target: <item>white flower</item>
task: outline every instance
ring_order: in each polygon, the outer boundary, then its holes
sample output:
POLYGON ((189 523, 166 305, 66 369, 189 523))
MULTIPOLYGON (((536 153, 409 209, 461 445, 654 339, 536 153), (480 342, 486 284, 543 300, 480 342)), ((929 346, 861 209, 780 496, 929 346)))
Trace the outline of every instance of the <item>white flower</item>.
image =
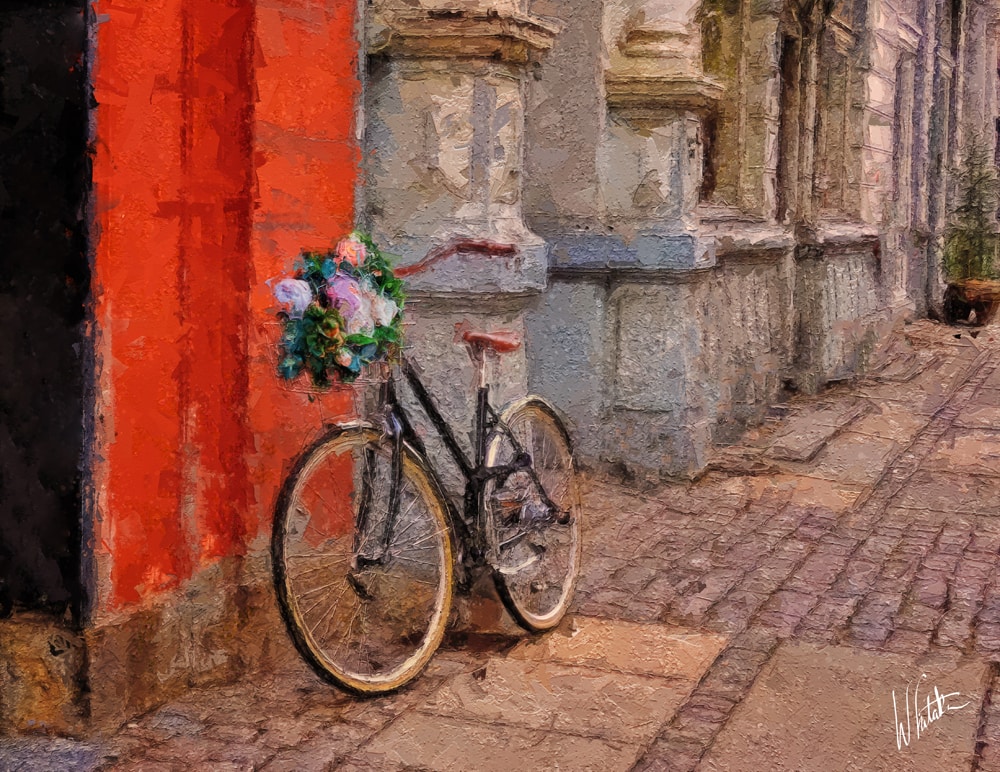
POLYGON ((386 327, 390 325, 395 317, 399 312, 399 306, 392 300, 379 293, 375 293, 372 299, 372 311, 375 323, 380 326, 386 327))
POLYGON ((284 279, 275 286, 273 293, 276 299, 281 303, 289 307, 289 314, 292 318, 300 319, 314 298, 311 286, 308 282, 296 279, 284 279))
POLYGON ((374 331, 374 322, 372 316, 372 305, 369 297, 362 293, 360 297, 360 302, 358 308, 346 320, 348 334, 354 334, 361 333, 367 335, 371 335, 374 331))

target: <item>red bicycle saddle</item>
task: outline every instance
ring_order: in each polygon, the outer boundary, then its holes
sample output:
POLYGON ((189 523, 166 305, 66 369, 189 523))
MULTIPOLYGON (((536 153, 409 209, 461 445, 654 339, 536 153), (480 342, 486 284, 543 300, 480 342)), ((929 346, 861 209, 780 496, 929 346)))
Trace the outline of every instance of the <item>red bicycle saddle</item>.
POLYGON ((491 350, 501 354, 513 351, 519 348, 521 344, 521 340, 518 334, 512 331, 500 331, 492 333, 466 331, 463 336, 464 340, 472 346, 491 350))

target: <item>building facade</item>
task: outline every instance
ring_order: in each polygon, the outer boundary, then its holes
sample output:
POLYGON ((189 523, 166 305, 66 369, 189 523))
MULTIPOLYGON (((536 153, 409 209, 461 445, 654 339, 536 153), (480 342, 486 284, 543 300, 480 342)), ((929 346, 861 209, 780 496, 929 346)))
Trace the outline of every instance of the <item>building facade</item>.
POLYGON ((940 254, 961 150, 979 134, 998 135, 997 10, 992 0, 702 0, 577 0, 571 9, 550 0, 101 0, 30 7, 15 3, 0 10, 0 223, 5 249, 0 298, 11 337, 0 405, 0 730, 82 731, 88 726, 113 726, 194 683, 231 678, 290 652, 271 594, 267 546, 278 487, 295 457, 328 420, 352 414, 352 395, 342 388, 315 400, 275 376, 273 303, 267 282, 286 273, 301 249, 323 249, 358 224, 411 269, 408 341, 446 417, 467 420, 474 375, 459 336, 466 327, 520 330, 526 345, 495 364, 502 400, 530 390, 548 396, 568 417, 581 463, 645 479, 699 472, 713 443, 729 440, 789 387, 808 391, 861 371, 881 334, 908 315, 931 313, 941 302, 940 254))
MULTIPOLYGON (((816 2, 582 0, 568 13, 561 4, 471 2, 445 13, 436 2, 375 4, 367 96, 368 220, 403 256, 418 258, 426 244, 465 232, 519 245, 525 257, 548 247, 548 283, 542 291, 528 267, 507 291, 524 299, 517 321, 526 328, 528 385, 568 411, 583 460, 644 478, 700 472, 712 443, 729 441, 787 388, 810 391, 863 370, 878 338, 907 315, 938 310, 943 290, 940 266, 943 233, 954 192, 952 173, 970 136, 993 136, 996 117, 996 7, 990 2, 816 2), (462 48, 432 42, 463 39, 490 18, 495 38, 480 54, 489 73, 458 83, 448 57, 471 61, 462 48), (421 115, 435 126, 430 137, 419 130, 421 115)), ((451 294, 501 289, 470 275, 451 294)))

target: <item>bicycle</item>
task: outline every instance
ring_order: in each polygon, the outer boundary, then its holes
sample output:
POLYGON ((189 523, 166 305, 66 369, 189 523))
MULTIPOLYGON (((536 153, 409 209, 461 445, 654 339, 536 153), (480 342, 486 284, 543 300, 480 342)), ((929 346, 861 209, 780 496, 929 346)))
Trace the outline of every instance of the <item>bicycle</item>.
POLYGON ((539 396, 524 397, 499 413, 490 404, 486 373, 487 351, 498 355, 518 349, 520 342, 513 333, 465 333, 464 339, 478 368, 473 459, 469 459, 409 360, 403 358, 397 367, 464 478, 466 490, 460 507, 449 497, 406 410, 397 398, 396 368, 391 368, 380 384, 376 422, 356 421, 335 425, 300 455, 279 494, 271 545, 274 582, 283 618, 297 649, 321 676, 358 695, 391 692, 414 679, 425 668, 444 637, 455 589, 467 591, 476 568, 490 569, 501 599, 519 625, 534 633, 552 629, 563 617, 571 600, 581 559, 581 508, 569 436, 555 410, 539 396))

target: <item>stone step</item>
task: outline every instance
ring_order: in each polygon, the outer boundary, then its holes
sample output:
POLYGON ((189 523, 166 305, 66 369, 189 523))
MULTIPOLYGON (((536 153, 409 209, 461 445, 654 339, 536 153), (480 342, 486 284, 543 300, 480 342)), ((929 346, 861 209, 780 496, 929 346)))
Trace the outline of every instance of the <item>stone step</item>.
POLYGON ((0 621, 0 735, 21 732, 46 732, 71 735, 80 733, 85 725, 80 691, 85 662, 83 638, 64 619, 39 612, 22 612, 0 621))
POLYGON ((868 379, 880 382, 901 383, 908 382, 925 369, 935 367, 940 360, 939 355, 921 356, 911 351, 904 351, 894 355, 883 365, 869 375, 868 379))
POLYGON ((886 770, 975 769, 981 707, 988 668, 986 661, 949 655, 922 658, 861 651, 852 648, 785 643, 764 668, 748 694, 701 761, 698 769, 708 771, 768 769, 777 772, 820 769, 861 770, 886 770), (917 713, 922 723, 917 729, 917 713))
POLYGON ((341 768, 390 770, 421 769, 448 772, 471 769, 502 772, 509 770, 628 770, 683 703, 729 641, 726 637, 668 625, 650 625, 575 616, 547 635, 522 642, 505 656, 491 657, 480 667, 455 674, 413 709, 391 723, 341 768))
POLYGON ((764 454, 768 458, 780 461, 809 462, 820 452, 827 442, 853 421, 868 411, 869 407, 865 401, 858 399, 832 404, 819 404, 806 408, 787 421, 784 427, 777 433, 764 454))

